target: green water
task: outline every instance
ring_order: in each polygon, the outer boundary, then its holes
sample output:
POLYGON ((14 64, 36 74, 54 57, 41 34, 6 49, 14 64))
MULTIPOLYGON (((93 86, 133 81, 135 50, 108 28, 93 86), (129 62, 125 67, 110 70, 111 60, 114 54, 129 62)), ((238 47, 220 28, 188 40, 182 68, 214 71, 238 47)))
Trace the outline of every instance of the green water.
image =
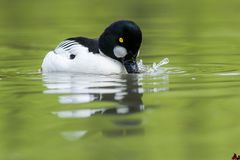
POLYGON ((0 146, 0 160, 63 160, 68 159, 97 160, 146 160, 175 159, 180 160, 229 159, 234 152, 240 153, 240 127, 239 123, 240 101, 240 20, 240 0, 199 0, 195 1, 187 0, 157 0, 87 1, 73 0, 63 1, 53 0, 49 1, 45 0, 38 1, 30 0, 0 0, 0 146), (130 19, 135 21, 141 28, 143 32, 143 42, 140 57, 147 66, 157 63, 165 57, 169 58, 170 63, 163 66, 160 73, 156 74, 126 75, 118 75, 106 76, 75 74, 62 74, 42 75, 38 73, 44 55, 62 40, 69 37, 78 36, 98 37, 105 27, 114 21, 121 19, 130 19))

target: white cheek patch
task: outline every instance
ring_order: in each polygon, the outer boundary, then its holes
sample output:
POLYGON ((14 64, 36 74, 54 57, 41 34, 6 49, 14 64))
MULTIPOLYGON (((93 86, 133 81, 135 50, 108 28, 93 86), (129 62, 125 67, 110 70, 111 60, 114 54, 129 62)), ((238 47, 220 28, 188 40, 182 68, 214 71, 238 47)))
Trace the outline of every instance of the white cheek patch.
POLYGON ((119 58, 125 57, 127 55, 127 51, 126 48, 120 46, 116 46, 115 48, 114 46, 113 52, 116 57, 119 58))

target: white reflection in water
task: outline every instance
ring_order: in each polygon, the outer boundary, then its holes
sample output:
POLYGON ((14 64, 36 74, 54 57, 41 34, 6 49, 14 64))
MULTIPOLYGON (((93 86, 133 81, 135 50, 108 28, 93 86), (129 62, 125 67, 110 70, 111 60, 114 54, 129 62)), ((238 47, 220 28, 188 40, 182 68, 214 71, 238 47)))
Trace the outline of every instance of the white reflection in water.
POLYGON ((78 95, 74 95, 60 96, 59 98, 59 102, 63 104, 79 103, 85 103, 90 102, 95 100, 96 98, 94 95, 82 94, 78 95))
POLYGON ((55 114, 60 118, 86 118, 97 113, 102 113, 106 110, 104 108, 102 109, 89 109, 73 110, 63 111, 53 112, 53 114, 55 114))
MULTIPOLYGON (((93 115, 100 114, 114 113, 115 114, 126 114, 130 113, 131 110, 130 110, 129 106, 120 106, 117 108, 108 108, 92 109, 88 109, 70 110, 61 111, 55 112, 51 112, 56 115, 60 118, 87 118, 93 115)), ((138 109, 139 111, 143 111, 144 109, 144 105, 140 105, 138 109)))
MULTIPOLYGON (((64 104, 81 104, 78 109, 65 109, 52 112, 52 114, 64 119, 89 118, 98 115, 122 115, 131 114, 144 111, 145 108, 142 99, 143 94, 147 92, 160 92, 168 90, 168 74, 161 70, 159 75, 154 73, 153 75, 148 72, 145 74, 114 75, 98 75, 80 74, 52 73, 43 75, 44 86, 47 88, 44 92, 46 94, 57 94, 59 103, 64 104), (96 106, 100 103, 94 103, 94 108, 84 107, 83 103, 91 103, 95 101, 113 102, 117 105, 110 107, 102 107, 96 106)), ((144 134, 144 128, 141 127, 142 121, 141 119, 119 119, 113 123, 121 127, 117 129, 104 129, 100 131, 102 135, 110 137, 115 136, 122 136, 140 134, 144 134), (123 126, 132 126, 127 128, 123 126)), ((77 129, 74 131, 64 131, 60 134, 66 139, 72 141, 77 140, 85 136, 90 131, 86 128, 77 129)))
POLYGON ((79 74, 54 73, 49 74, 45 75, 43 80, 47 83, 43 84, 49 89, 43 92, 49 94, 100 94, 104 94, 117 93, 123 91, 125 88, 125 82, 127 81, 116 76, 111 76, 111 77, 99 75, 79 74))
MULTIPOLYGON (((52 73, 43 75, 44 85, 48 88, 43 92, 46 94, 59 94, 59 103, 64 104, 73 104, 90 103, 94 101, 100 101, 115 102, 119 105, 109 108, 109 107, 98 108, 94 107, 96 109, 88 108, 84 108, 72 110, 67 110, 57 111, 53 113, 60 118, 86 118, 94 115, 115 114, 117 115, 134 113, 136 112, 140 112, 144 110, 144 106, 142 98, 144 92, 159 92, 168 90, 168 74, 157 75, 150 75, 149 73, 143 74, 114 75, 95 75, 91 74, 61 73, 52 73), (142 87, 147 84, 147 87, 142 87)), ((163 69, 160 73, 164 73, 163 69)))
POLYGON ((61 132, 61 134, 66 140, 73 141, 77 140, 83 137, 87 132, 86 130, 81 130, 77 131, 67 131, 61 132))

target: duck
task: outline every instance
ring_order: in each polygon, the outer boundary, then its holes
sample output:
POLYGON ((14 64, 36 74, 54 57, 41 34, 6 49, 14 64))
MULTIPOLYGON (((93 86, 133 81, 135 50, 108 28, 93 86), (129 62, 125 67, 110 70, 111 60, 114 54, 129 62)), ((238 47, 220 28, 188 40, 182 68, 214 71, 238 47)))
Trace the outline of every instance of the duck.
POLYGON ((98 38, 94 39, 83 37, 78 37, 68 38, 59 43, 57 47, 53 50, 48 52, 44 58, 42 63, 41 68, 42 73, 57 72, 74 72, 96 74, 118 74, 139 73, 139 68, 137 64, 137 57, 139 56, 142 39, 142 33, 140 27, 134 22, 130 20, 120 20, 112 23, 108 26, 98 38))

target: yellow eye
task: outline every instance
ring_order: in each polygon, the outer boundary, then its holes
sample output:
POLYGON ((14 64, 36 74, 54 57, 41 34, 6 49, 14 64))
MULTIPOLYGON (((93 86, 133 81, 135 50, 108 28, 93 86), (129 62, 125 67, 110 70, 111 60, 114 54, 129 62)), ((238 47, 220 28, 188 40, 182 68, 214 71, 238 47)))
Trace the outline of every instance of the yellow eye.
POLYGON ((124 41, 122 37, 120 37, 119 40, 120 43, 123 43, 124 41))

